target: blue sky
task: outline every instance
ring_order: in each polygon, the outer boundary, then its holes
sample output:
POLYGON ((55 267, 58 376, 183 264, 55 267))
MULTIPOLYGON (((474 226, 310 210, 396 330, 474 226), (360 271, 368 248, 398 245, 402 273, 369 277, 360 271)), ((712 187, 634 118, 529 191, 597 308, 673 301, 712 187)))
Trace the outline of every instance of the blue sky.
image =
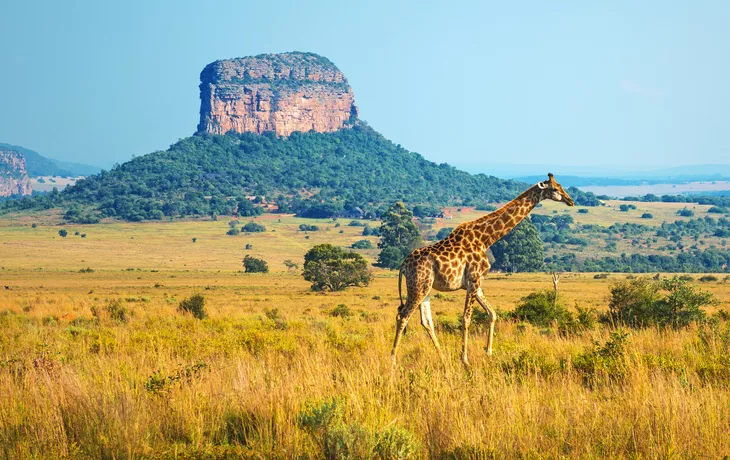
POLYGON ((433 160, 488 171, 489 165, 510 164, 526 165, 552 165, 598 171, 662 168, 686 164, 730 162, 730 2, 643 1, 639 2, 451 2, 345 1, 237 2, 148 1, 103 2, 9 1, 0 3, 0 70, 0 142, 22 145, 51 157, 106 166, 163 148, 195 131, 199 114, 199 73, 205 65, 217 59, 295 50, 316 52, 331 59, 349 78, 363 119, 390 139, 433 160))

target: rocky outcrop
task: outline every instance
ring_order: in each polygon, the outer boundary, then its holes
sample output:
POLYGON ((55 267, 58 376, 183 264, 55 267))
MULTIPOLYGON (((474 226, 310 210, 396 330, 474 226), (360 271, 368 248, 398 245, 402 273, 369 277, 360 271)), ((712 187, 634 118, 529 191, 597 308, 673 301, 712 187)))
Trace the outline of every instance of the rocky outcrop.
POLYGON ((30 195, 32 192, 30 180, 26 168, 26 162, 24 157, 21 153, 14 151, 0 148, 0 197, 5 197, 15 195, 30 195))
POLYGON ((201 99, 199 131, 216 134, 224 134, 230 131, 259 133, 273 132, 281 136, 287 136, 296 131, 306 132, 312 130, 319 132, 330 132, 351 126, 357 118, 358 114, 353 92, 345 77, 334 64, 325 58, 311 53, 293 53, 269 54, 212 62, 201 73, 200 95, 201 99))

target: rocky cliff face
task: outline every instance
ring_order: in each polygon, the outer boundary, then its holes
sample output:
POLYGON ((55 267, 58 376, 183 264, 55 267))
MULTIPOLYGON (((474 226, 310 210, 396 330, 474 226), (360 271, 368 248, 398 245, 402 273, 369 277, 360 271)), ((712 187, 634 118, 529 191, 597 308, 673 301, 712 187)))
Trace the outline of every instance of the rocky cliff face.
POLYGON ((331 132, 352 125, 358 115, 353 92, 344 75, 327 59, 314 54, 294 52, 279 54, 271 54, 212 62, 202 71, 200 89, 201 105, 198 131, 216 134, 224 134, 230 131, 261 133, 272 131, 281 136, 287 136, 296 131, 331 132))
POLYGON ((0 148, 0 197, 5 197, 13 195, 30 195, 32 192, 30 181, 26 168, 26 162, 24 157, 21 153, 14 151, 0 148))

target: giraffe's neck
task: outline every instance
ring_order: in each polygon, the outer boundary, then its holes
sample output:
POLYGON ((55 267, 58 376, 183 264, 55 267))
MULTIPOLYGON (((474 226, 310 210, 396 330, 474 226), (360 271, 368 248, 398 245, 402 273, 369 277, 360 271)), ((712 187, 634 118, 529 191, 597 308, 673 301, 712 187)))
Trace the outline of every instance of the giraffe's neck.
POLYGON ((481 235, 480 239, 485 248, 487 248, 507 234, 529 214, 541 200, 541 191, 536 185, 526 191, 519 196, 496 211, 474 221, 473 224, 476 231, 477 235, 481 235))

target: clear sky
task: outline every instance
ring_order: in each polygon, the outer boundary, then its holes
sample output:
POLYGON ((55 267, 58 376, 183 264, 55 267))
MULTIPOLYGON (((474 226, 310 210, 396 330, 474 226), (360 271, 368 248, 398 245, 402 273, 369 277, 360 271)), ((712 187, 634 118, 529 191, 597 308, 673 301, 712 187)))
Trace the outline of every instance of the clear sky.
POLYGON ((207 63, 219 59, 273 52, 310 51, 328 57, 344 72, 353 88, 362 118, 387 137, 433 161, 457 164, 542 164, 625 169, 730 162, 730 2, 682 1, 451 2, 411 1, 187 1, 59 1, 7 0, 0 2, 0 141, 24 146, 54 158, 106 166, 166 147, 195 131, 199 115, 199 73, 207 63))

